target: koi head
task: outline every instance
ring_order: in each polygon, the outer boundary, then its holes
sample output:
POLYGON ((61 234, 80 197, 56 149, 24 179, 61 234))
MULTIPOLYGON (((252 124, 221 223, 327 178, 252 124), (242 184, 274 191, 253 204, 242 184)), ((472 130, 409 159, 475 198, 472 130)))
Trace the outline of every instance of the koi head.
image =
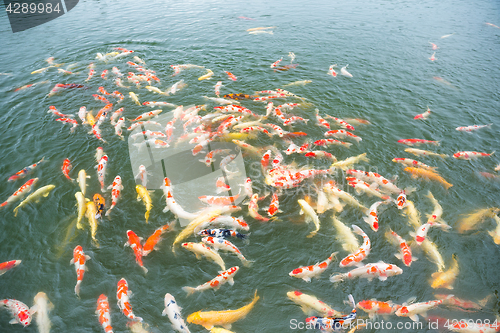
POLYGON ((399 195, 396 200, 398 209, 401 209, 405 207, 406 205, 406 196, 405 191, 402 191, 399 195))
POLYGON ((370 300, 365 300, 358 302, 357 307, 364 310, 370 310, 374 309, 374 302, 370 300))
POLYGON ((19 322, 25 327, 29 325, 30 325, 32 318, 28 311, 22 311, 17 314, 17 315, 19 322))

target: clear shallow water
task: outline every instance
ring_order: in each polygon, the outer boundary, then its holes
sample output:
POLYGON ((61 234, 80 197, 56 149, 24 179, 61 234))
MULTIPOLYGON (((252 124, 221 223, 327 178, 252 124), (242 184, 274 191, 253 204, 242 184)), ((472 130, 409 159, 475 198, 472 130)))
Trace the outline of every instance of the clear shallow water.
MULTIPOLYGON (((115 333, 128 331, 126 321, 116 305, 116 281, 125 276, 134 295, 131 301, 134 311, 158 332, 172 332, 169 320, 161 315, 164 293, 172 293, 183 308, 184 316, 200 309, 221 310, 246 305, 257 288, 261 299, 246 319, 233 325, 234 332, 290 332, 290 319, 305 320, 305 314, 285 296, 287 291, 297 289, 316 296, 342 311, 350 311, 342 302, 350 292, 356 301, 373 298, 401 303, 414 296, 420 301, 433 300, 433 291, 427 281, 436 268, 418 249, 413 252, 420 259, 400 275, 384 282, 359 279, 332 285, 327 276, 340 270, 335 262, 319 279, 309 283, 287 276, 291 269, 323 260, 333 251, 342 251, 331 222, 331 211, 320 216, 322 224, 319 234, 311 239, 305 237, 312 227, 301 223, 296 202, 304 193, 288 191, 282 196, 280 222, 261 224, 245 215, 252 228, 250 244, 235 242, 254 265, 237 273, 235 285, 186 297, 181 286, 196 286, 216 276, 217 266, 205 260, 199 261, 182 249, 176 257, 169 251, 176 234, 167 234, 158 251, 143 259, 149 272, 145 277, 128 248, 123 248, 128 228, 147 238, 156 228, 172 220, 173 216, 161 212, 165 204, 160 192, 154 195, 150 224, 144 224, 144 205, 136 200, 133 175, 129 160, 127 142, 116 139, 112 127, 103 125, 104 149, 110 158, 106 184, 117 174, 122 175, 125 191, 109 222, 105 220, 98 228, 99 249, 92 246, 89 232, 70 232, 76 213, 74 194, 79 188, 65 179, 60 170, 63 160, 68 157, 73 163, 73 178, 82 167, 90 176, 87 196, 99 192, 94 159, 95 148, 102 145, 79 125, 74 134, 45 111, 53 104, 63 113, 76 113, 82 104, 95 111, 103 105, 90 97, 103 82, 97 75, 116 64, 124 74, 129 71, 124 59, 108 65, 96 62, 96 75, 87 91, 71 91, 46 99, 46 95, 55 83, 82 83, 97 52, 106 53, 119 46, 134 50, 162 80, 162 89, 182 78, 190 85, 167 101, 185 105, 205 103, 201 95, 213 96, 213 86, 219 79, 224 81, 223 93, 246 93, 278 87, 297 80, 313 80, 309 85, 288 88, 292 92, 309 99, 322 113, 348 118, 366 118, 373 124, 355 129, 363 142, 348 149, 328 149, 340 159, 367 151, 371 166, 387 178, 397 174, 399 187, 416 186, 419 190, 409 197, 424 216, 433 208, 424 196, 430 189, 444 208, 443 218, 452 226, 464 214, 476 208, 498 206, 499 181, 484 179, 477 172, 492 171, 499 161, 496 156, 471 162, 422 158, 423 163, 438 166, 440 174, 455 186, 446 192, 439 184, 412 179, 390 160, 395 157, 411 157, 396 141, 402 138, 422 138, 442 141, 436 152, 452 154, 459 150, 498 151, 499 29, 485 25, 485 21, 500 25, 499 4, 493 1, 464 2, 349 2, 332 4, 325 2, 305 7, 302 3, 270 4, 265 2, 229 4, 211 1, 135 3, 131 1, 111 2, 83 1, 65 16, 41 26, 12 35, 5 14, 0 21, 0 72, 13 74, 0 77, 0 120, 3 130, 0 139, 3 155, 0 172, 4 179, 43 156, 50 160, 33 172, 40 180, 37 187, 53 183, 57 187, 42 204, 25 206, 15 219, 10 208, 0 213, 1 261, 23 259, 22 265, 0 277, 0 298, 16 298, 30 305, 36 292, 45 291, 56 307, 51 316, 54 332, 102 332, 94 312, 97 298, 102 292, 109 296, 115 333), (75 272, 69 261, 78 243, 90 257, 79 300, 74 294, 75 272), (43 74, 31 75, 31 71, 47 66, 44 60, 52 55, 56 62, 78 63, 75 77, 64 77, 52 69, 43 74), (189 70, 172 79, 169 64, 195 63, 215 71, 210 81, 197 81, 204 71, 189 70), (286 72, 274 73, 268 66, 282 56, 286 64, 288 52, 295 52, 300 67, 286 72), (327 76, 328 67, 334 63, 348 67, 354 78, 327 76), (493 127, 470 134, 454 131, 457 126, 491 123, 493 127), (276 26, 274 34, 249 35, 246 29, 261 26, 276 26), (420 122, 412 120, 429 106, 433 112, 429 120, 420 122), (13 93, 16 87, 45 80, 51 83, 13 93), (433 54, 429 42, 438 44, 435 63, 427 59, 433 54), (235 83, 228 80, 223 70, 231 71, 239 78, 235 83), (453 87, 435 81, 436 75, 450 82, 453 87), (238 16, 252 17, 256 21, 239 20, 238 16)), ((455 252, 459 257, 460 271, 453 293, 461 298, 477 300, 499 290, 499 249, 485 231, 495 226, 489 219, 474 235, 462 235, 431 230, 428 235, 438 246, 447 265, 455 252)), ((401 265, 393 255, 397 249, 387 244, 382 231, 388 225, 407 239, 410 227, 394 206, 380 213, 381 232, 367 231, 373 246, 368 262, 382 260, 401 265)), ((297 113, 313 120, 308 124, 294 127, 308 133, 312 140, 321 138, 323 130, 314 125, 314 107, 297 113)), ((8 324, 9 314, 4 310, 0 314, 0 332, 35 332, 36 324, 26 328, 8 324)), ((361 212, 348 208, 338 217, 347 225, 354 223, 366 230, 361 212)), ((309 161, 301 156, 286 156, 285 162, 326 168, 328 161, 309 161)), ((126 117, 132 118, 146 111, 125 98, 126 117)), ((7 198, 22 184, 1 182, 0 198, 7 198)), ((496 299, 477 318, 493 318, 499 310, 496 299)), ((245 106, 262 115, 265 111, 264 104, 244 101, 245 106)), ((157 94, 135 89, 142 101, 159 99, 157 94)), ((254 179, 254 190, 265 190, 261 177, 247 170, 254 179)), ((226 266, 240 265, 236 257, 225 255, 226 266)), ((259 147, 269 143, 263 136, 251 143, 259 147)), ((365 206, 376 200, 360 195, 365 206)), ((111 81, 103 83, 109 92, 115 90, 111 81)), ((190 325, 192 332, 204 331, 200 326, 190 325)), ((463 318, 464 314, 451 313, 448 317, 463 318)), ((277 146, 286 150, 286 145, 276 141, 277 146)))

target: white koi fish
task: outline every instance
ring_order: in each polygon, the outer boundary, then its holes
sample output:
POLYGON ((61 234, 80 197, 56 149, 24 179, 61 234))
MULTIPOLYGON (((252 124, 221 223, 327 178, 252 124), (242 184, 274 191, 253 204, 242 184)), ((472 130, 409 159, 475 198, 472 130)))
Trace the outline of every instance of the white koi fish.
POLYGON ((332 221, 333 219, 333 224, 338 234, 338 239, 342 241, 342 248, 346 251, 350 253, 357 251, 360 246, 356 237, 353 233, 350 228, 345 225, 333 215, 332 221))
POLYGON ((209 289, 213 289, 218 290, 221 286, 227 282, 232 286, 234 283, 234 275, 238 272, 239 268, 238 266, 234 266, 227 270, 222 272, 214 278, 207 282, 196 287, 188 287, 188 286, 181 288, 186 292, 188 296, 198 291, 204 291, 209 289))
POLYGON ((304 200, 299 198, 298 203, 301 206, 300 215, 305 214, 307 224, 308 223, 313 222, 316 228, 316 229, 311 232, 307 235, 308 239, 316 235, 320 228, 320 222, 318 217, 316 213, 312 207, 304 200))
POLYGON ((36 312, 35 316, 35 320, 37 324, 40 333, 49 333, 52 325, 49 316, 49 312, 54 309, 53 305, 49 300, 45 292, 40 292, 35 295, 34 300, 34 306, 29 310, 32 312, 36 312))
MULTIPOLYGON (((96 166, 98 178, 99 182, 101 186, 101 191, 105 193, 105 189, 104 182, 106 169, 108 161, 108 156, 106 155, 104 155, 100 160, 97 166, 96 166)), ((83 190, 82 193, 84 193, 83 190)))
POLYGON ((110 207, 107 211, 105 215, 105 216, 109 216, 109 215, 111 211, 116 205, 120 196, 121 192, 123 189, 121 178, 118 174, 114 179, 113 183, 107 189, 111 189, 112 199, 112 203, 110 207))
POLYGON ((226 270, 224 262, 220 255, 212 249, 206 245, 202 243, 198 243, 188 242, 182 244, 182 247, 194 253, 197 259, 201 259, 201 256, 205 256, 206 258, 211 260, 218 264, 222 269, 222 270, 226 270))
MULTIPOLYGON (((402 307, 398 309, 395 313, 398 317, 409 317, 412 321, 418 322, 419 320, 418 314, 422 315, 422 316, 426 317, 426 313, 427 311, 436 307, 442 304, 446 300, 444 299, 438 300, 430 301, 426 302, 416 303, 409 305, 407 303, 403 303, 402 307)), ((453 297, 453 295, 449 295, 446 299, 453 297)))
POLYGON ((147 186, 147 176, 152 174, 148 173, 150 172, 147 172, 146 168, 144 165, 140 165, 139 168, 139 173, 133 178, 140 180, 142 186, 146 188, 147 186))
POLYGON ((341 74, 348 77, 352 78, 353 76, 353 75, 349 73, 346 69, 348 67, 348 63, 347 65, 341 68, 341 74))
POLYGON ((362 278, 366 278, 370 281, 375 278, 377 278, 381 281, 385 281, 388 277, 397 275, 402 274, 403 270, 397 266, 392 264, 388 264, 381 261, 375 263, 371 263, 361 267, 354 269, 347 273, 332 275, 329 280, 334 283, 340 281, 342 281, 347 278, 351 279, 358 277, 362 278))
POLYGON ((175 298, 171 294, 167 293, 164 298, 165 308, 162 313, 162 316, 168 315, 169 318, 172 324, 173 329, 180 333, 190 333, 190 332, 183 319, 180 311, 182 310, 177 304, 175 298))
POLYGON ((311 295, 305 294, 297 290, 295 291, 291 291, 287 293, 288 298, 300 306, 303 312, 307 315, 312 315, 317 312, 319 315, 331 317, 338 317, 343 315, 327 304, 319 300, 315 297, 311 295))

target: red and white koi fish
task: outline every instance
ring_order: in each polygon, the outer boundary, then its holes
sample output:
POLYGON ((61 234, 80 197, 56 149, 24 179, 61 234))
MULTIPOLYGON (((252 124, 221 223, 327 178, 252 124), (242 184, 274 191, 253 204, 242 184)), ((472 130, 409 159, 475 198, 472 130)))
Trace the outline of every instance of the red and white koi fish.
MULTIPOLYGON (((436 307, 440 305, 444 302, 444 298, 443 300, 437 300, 425 302, 411 304, 410 306, 405 303, 403 303, 402 307, 397 310, 395 314, 400 317, 408 317, 415 322, 419 322, 418 313, 425 317, 427 311, 436 307)), ((448 298, 454 297, 453 295, 449 295, 448 298)))
POLYGON ((352 228, 355 233, 363 237, 363 245, 354 253, 349 255, 340 261, 339 267, 347 267, 357 265, 366 258, 366 256, 370 253, 371 245, 370 239, 362 229, 355 225, 352 225, 352 228))
POLYGON ((156 110, 144 113, 134 119, 129 119, 129 121, 133 122, 140 121, 144 121, 149 120, 153 118, 158 116, 163 110, 159 109, 157 110, 156 110))
POLYGON ((482 152, 468 151, 461 151, 454 154, 453 157, 457 159, 469 160, 478 158, 483 157, 488 157, 494 154, 494 152, 490 153, 490 154, 482 152))
POLYGON ((476 303, 468 300, 464 300, 453 296, 453 297, 448 298, 449 294, 435 294, 434 296, 438 299, 444 299, 443 305, 444 305, 463 311, 479 311, 484 309, 486 305, 493 295, 486 296, 484 299, 480 300, 476 303))
POLYGON ((89 69, 89 73, 87 79, 84 81, 89 81, 94 75, 95 74, 95 70, 93 69, 89 69))
POLYGON ((225 72, 228 76, 228 78, 234 81, 238 80, 237 79, 237 77, 233 74, 231 72, 225 71, 225 72))
POLYGON ((113 67, 112 69, 112 73, 117 76, 120 77, 124 76, 123 75, 117 67, 113 67))
POLYGON ((144 165, 140 165, 139 168, 139 173, 136 175, 135 175, 134 179, 138 179, 140 180, 143 187, 147 187, 147 175, 151 175, 151 174, 147 172, 146 168, 144 165))
POLYGON ((82 282, 86 268, 85 264, 86 260, 90 260, 91 258, 83 252, 82 246, 78 245, 74 248, 73 255, 73 257, 70 262, 70 264, 74 264, 77 276, 77 282, 75 288, 75 293, 78 297, 79 296, 80 286, 82 282))
POLYGON ((102 123, 108 112, 112 110, 113 106, 113 104, 108 102, 103 108, 99 110, 95 118, 99 121, 98 122, 102 123))
MULTIPOLYGON (((357 178, 367 182, 373 182, 385 190, 392 193, 397 194, 401 193, 402 190, 400 189, 394 184, 379 174, 374 172, 369 172, 358 170, 350 169, 346 171, 346 174, 351 175, 357 178)), ((407 191, 412 191, 415 189, 409 189, 407 191)))
POLYGON ((56 84, 52 90, 51 90, 47 96, 48 97, 50 97, 58 93, 64 89, 80 88, 87 89, 89 88, 85 86, 80 84, 56 84))
POLYGON ((440 145, 439 141, 433 141, 421 139, 401 139, 397 141, 399 143, 407 145, 412 146, 423 144, 432 144, 438 146, 440 145))
POLYGON ((325 137, 334 137, 338 139, 351 138, 357 141, 358 142, 362 141, 362 138, 351 133, 345 130, 333 130, 324 133, 325 137))
POLYGON ((79 110, 78 115, 82 122, 82 124, 86 124, 88 123, 86 119, 87 115, 87 110, 85 106, 81 106, 79 110))
POLYGON ((96 313, 98 316, 99 322, 106 333, 113 333, 113 329, 111 325, 111 321, 110 310, 108 299, 106 295, 102 294, 98 298, 97 302, 97 306, 96 313))
MULTIPOLYGON (((104 152, 102 147, 99 147, 97 148, 96 149, 95 157, 96 163, 99 163, 100 159, 104 156, 104 152)), ((90 178, 89 176, 88 178, 90 178)))
POLYGON ((33 164, 28 166, 17 172, 15 174, 8 178, 8 181, 13 181, 24 178, 24 177, 35 169, 40 163, 44 162, 44 156, 41 160, 36 163, 33 164))
POLYGON ((432 167, 427 165, 423 163, 412 159, 406 158, 394 158, 392 161, 394 162, 403 164, 409 166, 416 166, 424 169, 431 170, 433 171, 437 169, 437 167, 432 167))
POLYGON ((324 262, 319 262, 313 265, 300 267, 293 270, 288 274, 292 277, 300 278, 307 282, 311 282, 311 278, 317 277, 327 269, 332 260, 336 258, 337 252, 333 252, 324 262))
POLYGON ((386 203, 382 201, 378 201, 371 205, 367 212, 367 216, 362 219, 370 226, 372 230, 377 231, 378 231, 379 226, 378 219, 377 209, 380 204, 386 203))
POLYGON ((264 133, 270 137, 272 137, 272 134, 266 129, 260 126, 250 126, 245 128, 244 127, 241 131, 240 129, 240 133, 252 133, 258 131, 264 133))
POLYGON ((329 68, 328 74, 333 75, 331 76, 335 77, 337 76, 337 72, 334 69, 334 67, 338 66, 335 63, 333 66, 332 64, 329 68))
POLYGON ((270 217, 274 216, 277 212, 281 212, 279 209, 279 202, 278 193, 276 192, 274 192, 272 196, 271 202, 267 210, 267 212, 270 217))
POLYGON ((184 248, 194 253, 195 254, 197 259, 201 259, 201 256, 205 256, 206 258, 211 260, 218 264, 222 269, 222 270, 226 270, 225 265, 223 260, 218 253, 208 246, 202 243, 199 243, 187 242, 180 245, 184 248))
POLYGON ((126 126, 125 125, 125 118, 121 116, 114 126, 115 128, 115 134, 121 138, 123 141, 124 139, 122 134, 123 132, 122 127, 126 126))
POLYGON ((353 144, 341 141, 334 139, 321 139, 316 141, 312 144, 319 146, 323 146, 336 145, 344 146, 348 148, 353 144))
POLYGON ((250 229, 248 224, 241 217, 237 218, 231 216, 223 215, 219 215, 221 216, 216 216, 212 218, 208 221, 201 224, 195 228, 194 232, 197 233, 201 230, 210 227, 216 226, 220 226, 247 231, 250 229))
POLYGON ((330 124, 323 118, 319 115, 319 110, 317 109, 314 111, 316 112, 315 116, 316 116, 317 123, 319 126, 327 128, 329 131, 330 129, 330 124))
POLYGON ((64 114, 60 112, 59 112, 55 106, 49 106, 49 111, 46 113, 52 113, 57 116, 59 117, 66 118, 72 118, 75 116, 73 115, 68 114, 64 114))
MULTIPOLYGON (((407 201, 406 192, 403 190, 398 196, 395 202, 396 204, 398 209, 402 209, 406 207, 407 207, 408 202, 407 201)), ((420 225, 420 222, 417 223, 420 225)))
POLYGON ((402 305, 395 304, 391 301, 385 302, 374 300, 363 300, 358 302, 356 306, 364 311, 369 314, 369 319, 375 319, 375 315, 380 315, 385 316, 394 314, 402 305))
POLYGON ((243 264, 243 265, 247 267, 251 265, 252 262, 246 259, 241 252, 234 244, 227 240, 223 238, 209 236, 207 237, 202 238, 202 242, 210 246, 216 250, 214 251, 218 251, 221 250, 233 253, 240 259, 243 264))
POLYGON ((69 173, 72 168, 72 166, 70 160, 66 158, 63 163, 62 170, 62 171, 66 178, 72 181, 74 180, 69 175, 69 173))
POLYGON ((301 117, 295 116, 288 118, 283 121, 283 125, 286 126, 291 125, 298 122, 303 122, 307 124, 307 123, 309 120, 310 119, 305 119, 301 117))
POLYGON ((78 122, 76 120, 69 118, 59 118, 55 120, 57 121, 66 123, 71 124, 73 125, 70 130, 71 134, 78 125, 78 122))
POLYGON ((486 125, 474 125, 462 127, 457 127, 456 130, 461 131, 472 132, 472 131, 487 127, 491 127, 492 124, 488 124, 486 125))
POLYGON ((119 87, 123 88, 127 88, 127 89, 131 87, 129 86, 125 86, 123 83, 121 78, 116 78, 115 80, 115 84, 119 87))
POLYGON ((231 149, 218 149, 210 151, 206 154, 203 160, 200 160, 200 162, 203 162, 208 168, 214 161, 214 156, 216 155, 225 154, 229 154, 231 151, 231 149))
POLYGON ((108 161, 108 156, 106 155, 104 155, 100 160, 97 166, 97 173, 99 182, 101 186, 101 191, 104 192, 105 192, 104 185, 104 181, 106 169, 108 161))
POLYGON ((231 188, 227 183, 226 185, 225 181, 224 177, 220 176, 222 177, 217 178, 216 183, 216 193, 218 194, 229 191, 231 188))
POLYGON ((234 275, 238 272, 239 268, 238 266, 234 266, 225 271, 221 272, 221 273, 211 280, 205 283, 193 288, 188 286, 181 288, 186 292, 188 296, 198 291, 204 291, 209 289, 213 289, 217 290, 219 287, 227 282, 231 285, 234 285, 234 275))
POLYGON ((437 50, 438 48, 438 47, 435 43, 429 42, 431 44, 432 48, 432 50, 437 50))
POLYGON ((107 80, 107 76, 109 71, 106 69, 107 70, 103 70, 101 74, 101 78, 105 80, 107 80))
POLYGON ((445 158, 449 156, 445 154, 440 154, 430 151, 413 148, 408 148, 404 151, 413 154, 417 156, 435 156, 443 158, 445 158))
POLYGON ((381 281, 385 281, 388 277, 396 275, 402 274, 403 270, 397 266, 392 264, 388 264, 380 261, 376 263, 371 263, 361 267, 354 269, 347 273, 333 275, 329 278, 331 282, 335 282, 342 281, 347 278, 351 279, 358 277, 362 278, 366 278, 370 281, 375 278, 377 278, 381 281))
POLYGON ((120 118, 124 110, 124 108, 123 107, 113 112, 113 113, 110 118, 110 121, 112 125, 116 125, 116 120, 120 118))
POLYGON ((222 86, 222 81, 218 81, 214 87, 216 96, 219 97, 220 97, 220 90, 222 86))
POLYGON ((414 118, 415 119, 421 119, 425 120, 426 119, 430 116, 431 112, 430 108, 427 105, 427 109, 424 113, 416 115, 414 118))
POLYGON ((404 264, 409 267, 414 260, 415 262, 418 258, 413 257, 411 249, 405 240, 391 229, 390 230, 390 227, 388 232, 386 232, 386 236, 390 241, 394 241, 398 244, 400 249, 400 253, 395 253, 395 257, 403 261, 404 264))
POLYGON ((129 299, 131 292, 129 292, 128 285, 127 281, 123 278, 118 281, 117 286, 117 294, 118 306, 124 315, 128 318, 134 321, 138 321, 142 322, 143 320, 142 318, 137 316, 133 313, 131 305, 129 299))
POLYGON ((239 194, 237 194, 233 196, 208 196, 204 195, 198 197, 199 200, 209 205, 223 206, 232 205, 234 202, 239 196, 239 194))
POLYGON ((172 231, 175 224, 175 220, 173 222, 166 224, 161 227, 157 228, 154 232, 146 241, 143 246, 143 256, 146 256, 154 250, 155 250, 155 247, 161 240, 162 235, 167 232, 172 231))
POLYGON ((416 233, 410 233, 410 235, 413 235, 417 244, 420 245, 424 242, 427 234, 431 226, 437 226, 443 229, 447 229, 452 228, 446 224, 439 223, 433 222, 428 222, 423 225, 419 228, 418 228, 416 233))
POLYGON ((438 58, 435 57, 436 52, 434 52, 429 59, 432 61, 434 61, 438 58))
POLYGON ((356 129, 351 125, 345 121, 339 118, 328 115, 325 116, 329 119, 335 120, 334 121, 336 122, 343 128, 353 131, 356 129))
POLYGON ((0 263, 0 275, 2 275, 6 273, 9 270, 17 266, 21 263, 21 260, 12 260, 6 262, 0 263))
POLYGON ((136 128, 140 126, 155 125, 161 127, 163 126, 159 123, 154 121, 150 121, 150 120, 148 121, 139 121, 134 123, 126 130, 131 131, 132 131, 136 128))
POLYGON ((68 75, 76 74, 78 73, 74 73, 70 71, 60 68, 58 68, 58 72, 60 72, 60 73, 68 75))
POLYGON ((262 222, 266 222, 270 221, 270 219, 263 216, 258 213, 258 199, 259 197, 257 193, 254 193, 250 199, 248 205, 248 209, 249 215, 253 218, 262 222))
POLYGON ((31 192, 32 189, 38 180, 38 178, 34 178, 29 180, 24 184, 16 191, 4 202, 0 205, 0 209, 4 208, 9 204, 19 200, 23 198, 27 193, 31 192))
POLYGON ((307 152, 304 156, 312 158, 328 159, 334 161, 336 161, 337 160, 335 156, 330 153, 323 151, 315 150, 317 151, 311 151, 307 152))
POLYGON ((125 99, 123 98, 125 98, 123 94, 118 91, 113 91, 115 92, 111 93, 111 97, 112 95, 113 97, 118 99, 120 101, 116 102, 119 103, 125 99))
POLYGON ((108 143, 102 138, 101 133, 99 127, 97 124, 94 124, 92 127, 92 132, 97 139, 103 141, 104 143, 108 143))
POLYGON ((129 246, 133 249, 137 264, 143 269, 145 273, 147 273, 148 269, 144 267, 142 259, 143 255, 143 248, 141 244, 141 238, 137 236, 137 234, 131 230, 127 230, 127 235, 128 239, 126 243, 125 242, 125 246, 129 246))
POLYGON ((250 177, 247 177, 244 184, 239 186, 243 186, 244 192, 248 197, 252 197, 253 194, 252 181, 250 177))
POLYGON ((277 65, 283 60, 283 57, 281 57, 281 58, 270 65, 270 68, 274 68, 278 66, 277 65))
POLYGON ((111 211, 116 205, 120 196, 121 192, 123 189, 121 177, 118 174, 114 179, 113 183, 107 189, 111 189, 112 199, 112 203, 110 207, 107 211, 105 215, 105 216, 109 216, 109 215, 111 211))
POLYGON ((376 188, 377 184, 373 184, 371 185, 354 177, 346 177, 348 184, 354 188, 359 195, 360 192, 364 192, 370 196, 375 196, 383 200, 389 200, 390 198, 391 197, 383 194, 376 188))
POLYGON ((32 312, 28 306, 24 303, 14 299, 2 299, 0 302, 0 307, 6 307, 11 313, 14 318, 8 323, 15 324, 19 323, 26 327, 30 325, 32 318, 32 312))
POLYGON ((168 177, 164 178, 164 183, 161 187, 165 195, 166 199, 166 206, 163 211, 164 212, 172 211, 173 214, 179 218, 191 220, 197 217, 198 214, 189 213, 184 210, 182 206, 177 203, 174 198, 172 192, 171 183, 168 177))

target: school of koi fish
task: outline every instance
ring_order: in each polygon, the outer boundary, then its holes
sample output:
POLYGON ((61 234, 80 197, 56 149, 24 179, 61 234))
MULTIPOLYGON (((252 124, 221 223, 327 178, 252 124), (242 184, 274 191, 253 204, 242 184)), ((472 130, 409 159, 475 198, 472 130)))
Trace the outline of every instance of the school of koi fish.
MULTIPOLYGON (((71 160, 59 155, 62 174, 75 189, 77 230, 84 230, 88 225, 92 242, 83 246, 75 243, 71 261, 76 272, 74 293, 77 298, 86 286, 87 262, 93 258, 84 252, 90 248, 99 248, 99 224, 113 222, 114 209, 131 209, 120 205, 121 192, 133 190, 123 186, 121 175, 107 175, 108 163, 113 163, 113 155, 105 146, 115 138, 102 136, 101 127, 113 127, 118 140, 143 138, 142 142, 134 144, 137 149, 166 149, 181 142, 190 142, 195 159, 209 167, 217 163, 228 176, 234 173, 228 166, 235 157, 229 149, 209 150, 210 142, 232 142, 240 149, 247 163, 259 164, 260 176, 247 179, 238 189, 231 188, 224 177, 216 179, 217 196, 205 195, 198 197, 206 208, 194 212, 175 201, 176 188, 166 176, 161 185, 165 198, 164 204, 148 190, 150 171, 143 165, 132 171, 136 184, 137 200, 144 203, 144 224, 155 223, 156 216, 150 214, 154 205, 165 205, 163 212, 173 221, 159 227, 143 242, 141 230, 123 230, 122 239, 147 279, 148 263, 142 261, 156 250, 164 252, 169 247, 176 255, 187 256, 190 251, 200 260, 204 257, 218 266, 213 269, 213 278, 196 286, 185 286, 186 297, 180 303, 189 302, 193 294, 238 284, 238 275, 251 275, 253 265, 259 265, 259 258, 246 258, 235 242, 243 247, 251 241, 250 231, 263 224, 287 223, 280 208, 280 201, 296 197, 294 190, 307 188, 307 194, 296 200, 301 213, 296 219, 307 224, 308 231, 303 238, 314 238, 320 233, 322 224, 332 223, 341 246, 335 249, 327 249, 317 263, 296 262, 289 275, 309 283, 329 269, 331 285, 341 291, 340 284, 355 284, 357 279, 377 280, 386 285, 399 274, 419 274, 434 289, 453 289, 455 281, 460 278, 460 253, 444 259, 432 239, 432 234, 447 232, 465 234, 475 231, 488 219, 493 219, 498 226, 487 233, 500 246, 500 208, 484 207, 460 218, 457 225, 449 225, 442 217, 453 213, 443 211, 438 198, 426 187, 430 181, 442 186, 444 195, 454 186, 441 176, 431 162, 433 158, 446 159, 449 155, 413 148, 401 149, 426 161, 397 156, 391 161, 402 165, 414 179, 424 180, 415 187, 404 186, 375 172, 365 171, 370 160, 370 151, 338 161, 335 152, 347 152, 352 145, 362 146, 362 132, 373 125, 366 119, 334 117, 331 110, 320 110, 304 96, 279 88, 250 92, 221 94, 225 80, 217 81, 212 92, 206 92, 206 104, 187 107, 166 102, 169 97, 201 81, 222 75, 200 65, 172 64, 172 77, 186 75, 165 89, 159 89, 163 81, 133 50, 117 47, 111 53, 97 53, 96 60, 89 64, 87 78, 64 69, 51 58, 47 59, 48 66, 31 74, 44 74, 52 67, 82 83, 56 84, 47 94, 47 109, 62 126, 70 125, 69 132, 86 131, 95 148, 96 175, 88 175, 85 169, 73 170, 71 160), (82 105, 76 114, 62 114, 63 100, 56 98, 70 92, 104 104, 96 113, 82 105), (414 231, 404 235, 399 227, 383 219, 384 211, 393 207, 401 211, 414 231), (376 251, 382 246, 393 249, 396 260, 370 262, 373 240, 378 232, 376 251), (433 273, 409 271, 415 259, 414 251, 423 252, 425 259, 437 265, 433 273), (429 208, 426 222, 410 198, 417 192, 425 194, 429 208), (87 194, 87 181, 96 177, 101 191, 93 195, 87 194), (226 267, 224 252, 232 253, 241 262, 241 266, 226 267), (165 108, 170 108, 174 118, 165 124, 155 121, 165 108), (164 101, 140 101, 143 89, 156 94, 164 101), (258 136, 276 139, 278 144, 258 145, 258 136), (161 241, 166 233, 178 233, 171 245, 161 241), (312 136, 307 133, 308 125, 322 130, 323 136, 312 136), (175 226, 178 218, 190 220, 189 224, 181 231, 175 226), (247 196, 249 200, 238 206, 233 203, 240 196, 247 196), (351 210, 363 214, 361 221, 349 214, 351 210), (200 75, 195 81, 185 74, 189 72, 200 75), (184 130, 181 136, 174 135, 176 127, 184 130), (314 167, 315 160, 328 167, 314 167), (146 107, 159 109, 143 112, 146 107)), ((420 302, 413 300, 398 305, 389 300, 362 299, 356 303, 351 295, 345 295, 352 310, 338 310, 314 296, 292 289, 286 296, 303 310, 305 322, 315 329, 329 333, 365 314, 370 318, 396 316, 417 322, 434 308, 441 307, 467 312, 483 312, 494 299, 493 294, 481 300, 468 300, 452 294, 434 294, 435 298, 420 302)), ((184 318, 176 299, 169 293, 165 294, 163 315, 168 317, 175 331, 188 332, 198 324, 211 332, 230 332, 232 324, 245 318, 261 297, 256 289, 255 294, 241 297, 246 304, 233 310, 196 311, 184 318)), ((96 300, 95 314, 104 332, 113 332, 110 312, 119 310, 127 317, 132 332, 149 332, 144 313, 136 315, 132 309, 132 302, 140 302, 140 294, 131 302, 131 291, 125 277, 116 282, 116 295, 101 294, 96 300)), ((35 295, 32 308, 17 299, 2 299, 0 305, 12 313, 10 324, 30 325, 34 315, 40 332, 50 332, 50 311, 57 312, 44 292, 35 295)), ((49 196, 56 186, 49 184, 34 190, 44 179, 30 178, 0 205, 4 213, 17 202, 22 201, 13 209, 14 219, 26 204, 35 204, 49 196)), ((500 324, 492 323, 479 325, 461 322, 447 328, 455 332, 500 332, 500 324)), ((42 158, 5 179, 10 182, 23 182, 44 164, 42 158)), ((459 160, 490 158, 494 152, 458 151, 451 156, 459 160)), ((403 137, 398 143, 405 146, 440 145, 439 141, 403 137)), ((22 258, 0 263, 0 276, 12 269, 30 269, 21 265, 22 258)), ((296 68, 295 54, 289 52, 290 65, 277 67, 284 57, 270 63, 270 69, 282 71, 296 68)), ((469 132, 488 129, 492 124, 457 127, 457 131, 469 132)), ((425 121, 433 116, 428 107, 424 113, 415 116, 414 121, 425 121)), ((250 29, 248 33, 272 33, 272 27, 250 29)), ((241 74, 225 71, 226 80, 236 81, 241 74)), ((339 72, 347 80, 353 77, 345 64, 339 72)), ((337 77, 334 63, 324 74, 337 77)), ((285 86, 303 86, 311 80, 292 82, 285 86)), ((360 325, 348 331, 363 330, 360 325)), ((429 60, 436 61, 435 52, 429 60)), ((431 42, 433 51, 439 48, 431 42)))

